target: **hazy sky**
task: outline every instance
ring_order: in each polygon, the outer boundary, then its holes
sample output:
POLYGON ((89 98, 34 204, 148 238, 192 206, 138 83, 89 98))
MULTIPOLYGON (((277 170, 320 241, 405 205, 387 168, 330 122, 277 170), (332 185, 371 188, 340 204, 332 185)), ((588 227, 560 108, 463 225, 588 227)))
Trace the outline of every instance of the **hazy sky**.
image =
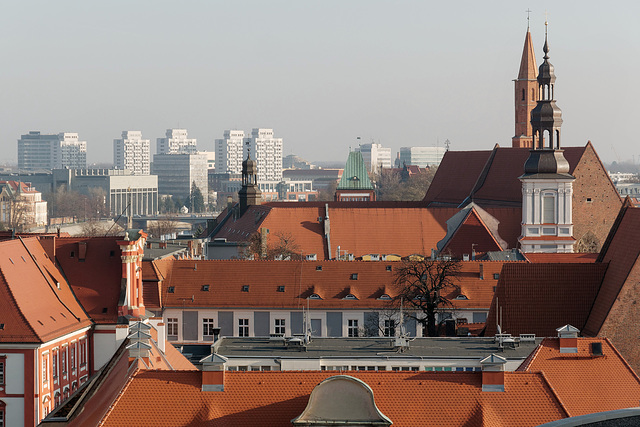
POLYGON ((637 79, 640 69, 640 2, 561 1, 385 1, 369 0, 277 1, 271 0, 241 1, 5 1, 0 12, 0 162, 17 160, 17 138, 32 129, 47 133, 78 132, 81 140, 87 140, 88 162, 112 162, 112 141, 124 130, 141 130, 155 151, 155 141, 168 128, 185 127, 201 148, 209 151, 225 129, 273 128, 276 136, 284 138, 285 154, 297 154, 309 160, 345 160, 349 147, 357 145, 356 137, 390 146, 394 154, 401 146, 442 144, 448 138, 453 150, 490 149, 496 143, 509 147, 514 131, 513 80, 517 75, 527 24, 527 8, 531 9, 531 28, 538 64, 543 60, 544 12, 548 10, 550 59, 556 70, 556 100, 563 113, 563 146, 583 145, 590 139, 603 160, 630 159, 640 162, 640 146, 636 140, 640 118, 640 91, 637 79))

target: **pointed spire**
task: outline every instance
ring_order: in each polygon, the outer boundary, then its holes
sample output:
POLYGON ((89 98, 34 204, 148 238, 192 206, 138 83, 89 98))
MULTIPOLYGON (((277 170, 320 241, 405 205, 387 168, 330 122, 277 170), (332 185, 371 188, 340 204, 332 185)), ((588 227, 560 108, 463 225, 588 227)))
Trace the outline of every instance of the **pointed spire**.
POLYGON ((520 67, 517 79, 522 80, 535 80, 537 75, 537 67, 534 49, 532 41, 531 34, 528 27, 527 29, 524 44, 520 67))

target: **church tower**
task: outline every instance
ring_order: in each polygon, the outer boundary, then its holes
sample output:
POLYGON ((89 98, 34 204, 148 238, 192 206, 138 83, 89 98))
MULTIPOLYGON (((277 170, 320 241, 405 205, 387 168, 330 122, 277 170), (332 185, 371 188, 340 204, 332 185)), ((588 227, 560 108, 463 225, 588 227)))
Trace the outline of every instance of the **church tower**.
POLYGON ((249 206, 261 204, 261 192, 257 183, 257 162, 250 158, 250 150, 248 150, 247 159, 244 160, 242 164, 242 187, 239 192, 240 216, 241 216, 245 213, 249 206))
POLYGON ((518 76, 514 81, 515 85, 515 135, 512 139, 512 147, 519 147, 532 148, 532 130, 530 120, 530 114, 536 105, 537 98, 536 61, 531 36, 528 24, 518 76))
POLYGON ((536 107, 531 111, 532 149, 525 165, 525 172, 521 177, 523 197, 522 210, 522 233, 520 239, 522 252, 573 252, 574 243, 572 217, 572 185, 575 178, 569 174, 569 164, 563 154, 560 144, 560 128, 562 124, 562 112, 555 104, 554 95, 555 76, 554 68, 548 61, 547 23, 545 22, 544 62, 540 65, 537 81, 538 85, 538 99, 536 107))

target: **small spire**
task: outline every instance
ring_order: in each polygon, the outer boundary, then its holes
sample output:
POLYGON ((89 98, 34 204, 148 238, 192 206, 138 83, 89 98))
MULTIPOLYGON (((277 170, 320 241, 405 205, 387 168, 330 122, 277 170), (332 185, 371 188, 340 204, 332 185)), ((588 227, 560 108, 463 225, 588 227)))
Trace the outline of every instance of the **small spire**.
POLYGON ((547 12, 545 12, 545 41, 544 45, 543 50, 545 54, 543 58, 546 59, 550 58, 548 56, 548 54, 549 50, 547 38, 548 29, 547 12))

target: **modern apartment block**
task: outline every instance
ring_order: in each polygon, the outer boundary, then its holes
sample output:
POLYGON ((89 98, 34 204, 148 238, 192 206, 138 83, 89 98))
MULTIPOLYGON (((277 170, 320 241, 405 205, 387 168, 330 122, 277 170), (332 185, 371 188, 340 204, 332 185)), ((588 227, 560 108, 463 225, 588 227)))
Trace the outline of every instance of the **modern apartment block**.
POLYGON ((225 173, 238 174, 242 173, 243 151, 243 145, 245 133, 241 130, 225 130, 222 139, 215 139, 215 172, 221 174, 225 173))
POLYGON ((186 129, 167 129, 164 138, 157 138, 157 147, 156 154, 191 154, 197 152, 197 140, 193 138, 188 138, 188 134, 186 129))
POLYGON ((142 139, 142 133, 139 131, 123 131, 121 139, 114 139, 114 165, 115 169, 128 169, 135 175, 150 175, 150 141, 147 139, 142 139))
POLYGON ((258 181, 280 181, 282 178, 282 172, 283 142, 282 138, 274 138, 272 129, 253 128, 250 137, 244 138, 245 144, 251 149, 251 157, 257 161, 257 171, 258 181))
POLYGON ((30 131, 27 135, 22 135, 18 142, 18 166, 20 170, 31 171, 59 169, 62 168, 86 168, 86 141, 78 141, 78 133, 43 134, 39 131, 30 131))
POLYGON ((375 143, 361 144, 355 151, 360 151, 368 171, 376 173, 381 168, 391 168, 391 149, 375 143))
POLYGON ((417 146, 415 147, 401 147, 396 160, 396 167, 400 168, 404 165, 413 165, 421 167, 435 166, 439 165, 446 151, 445 147, 427 147, 417 146))
POLYGON ((208 204, 208 180, 207 157, 206 153, 196 153, 192 154, 156 154, 153 158, 152 173, 158 177, 158 193, 164 195, 173 195, 183 200, 187 198, 190 194, 192 183, 195 182, 202 194, 204 199, 204 203, 208 204))

